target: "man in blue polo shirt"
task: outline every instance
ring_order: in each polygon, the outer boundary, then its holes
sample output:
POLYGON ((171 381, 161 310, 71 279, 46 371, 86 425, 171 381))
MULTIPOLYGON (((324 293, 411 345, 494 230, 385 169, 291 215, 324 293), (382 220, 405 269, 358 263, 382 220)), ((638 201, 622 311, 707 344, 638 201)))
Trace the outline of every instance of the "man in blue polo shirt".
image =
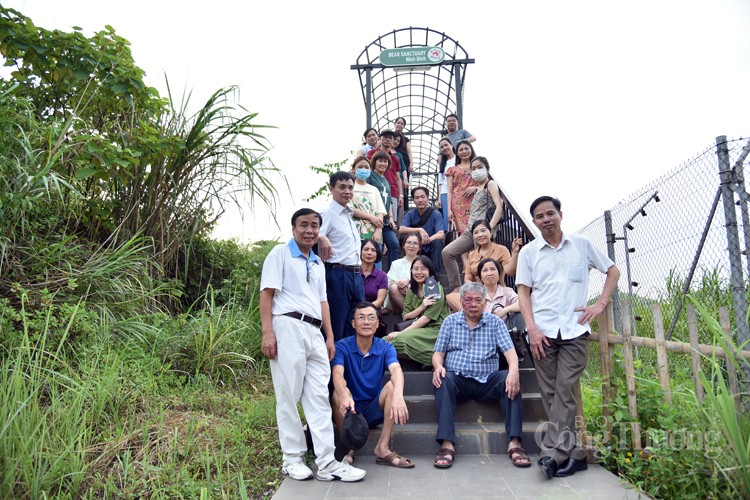
MULTIPOLYGON (((352 323, 355 331, 355 336, 344 338, 336 343, 336 353, 332 362, 332 377, 334 389, 332 397, 332 405, 333 417, 340 431, 348 408, 364 416, 370 428, 383 424, 382 432, 374 449, 377 464, 401 468, 414 468, 414 463, 389 448, 393 428, 393 424, 405 424, 409 419, 408 409, 403 398, 404 378, 394 347, 389 343, 374 336, 379 323, 376 307, 367 301, 356 306, 352 323), (382 386, 382 376, 387 369, 391 373, 390 381, 382 386)), ((354 461, 353 452, 349 452, 349 460, 354 461)))
POLYGON ((411 190, 411 196, 416 208, 406 212, 399 230, 400 235, 419 233, 423 242, 422 253, 430 258, 436 273, 440 271, 441 265, 441 258, 446 230, 445 223, 440 211, 429 206, 429 191, 424 187, 419 186, 411 190))

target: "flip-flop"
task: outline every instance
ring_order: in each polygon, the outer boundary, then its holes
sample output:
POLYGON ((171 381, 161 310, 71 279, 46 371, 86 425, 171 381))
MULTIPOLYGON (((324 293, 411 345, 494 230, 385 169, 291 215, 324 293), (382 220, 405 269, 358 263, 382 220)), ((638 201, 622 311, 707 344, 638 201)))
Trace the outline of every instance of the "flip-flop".
POLYGON ((508 455, 514 466, 521 468, 531 467, 531 461, 528 456, 526 452, 523 448, 519 447, 515 447, 508 450, 508 455), (525 458, 526 462, 523 461, 525 458))
POLYGON ((415 467, 415 463, 409 459, 401 456, 395 451, 391 451, 387 456, 383 457, 376 457, 376 464, 389 466, 399 468, 410 469, 415 467), (398 464, 394 463, 394 459, 398 459, 398 464))
POLYGON ((438 452, 435 459, 434 464, 435 468, 442 468, 446 469, 451 467, 453 463, 455 456, 454 450, 449 449, 445 448, 441 448, 438 452), (448 463, 438 463, 438 461, 443 461, 448 463))

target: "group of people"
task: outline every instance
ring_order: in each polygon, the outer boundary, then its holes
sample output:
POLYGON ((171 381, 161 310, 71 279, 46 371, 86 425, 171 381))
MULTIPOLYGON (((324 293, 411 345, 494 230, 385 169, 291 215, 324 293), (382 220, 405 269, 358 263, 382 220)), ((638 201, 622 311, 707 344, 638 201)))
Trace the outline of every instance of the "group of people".
MULTIPOLYGON (((332 418, 340 428, 347 410, 362 414, 370 427, 384 425, 375 449, 376 463, 405 469, 415 464, 389 447, 393 425, 406 423, 410 417, 403 393, 404 382, 399 356, 432 367, 438 425, 435 467, 450 468, 455 456, 454 409, 464 399, 499 400, 504 413, 509 456, 514 465, 527 468, 531 463, 522 445, 523 412, 518 359, 503 318, 520 312, 526 325, 545 410, 549 418, 538 465, 546 477, 567 476, 586 468, 585 453, 575 427, 574 388, 586 363, 586 340, 590 321, 606 307, 620 273, 610 260, 584 238, 562 232, 560 201, 544 195, 533 202, 529 213, 543 236, 522 248, 520 239, 513 241, 513 251, 492 242, 492 232, 502 215, 502 201, 496 184, 489 179, 487 158, 474 156, 470 138, 459 140, 457 172, 455 164, 446 168, 448 221, 464 230, 454 242, 444 248, 430 231, 444 226, 443 215, 429 207, 429 194, 425 188, 413 188, 414 212, 408 212, 399 228, 395 208, 403 205, 402 191, 393 191, 386 174, 394 156, 386 130, 353 164, 353 172, 335 172, 330 179, 331 204, 323 214, 304 207, 292 216, 292 240, 273 249, 264 263, 261 284, 262 351, 269 358, 277 403, 277 417, 284 473, 297 480, 314 477, 303 458, 308 448, 296 404, 301 403, 316 453, 317 480, 359 481, 367 473, 353 466, 354 455, 335 457, 332 418), (592 267, 607 275, 603 291, 594 305, 586 306, 588 272, 592 267), (401 313, 405 323, 398 331, 386 332, 381 314, 385 308, 401 313), (447 294, 435 280, 441 254, 454 292, 447 294), (382 242, 386 245, 389 263, 387 275, 378 265, 382 255, 382 242), (516 275, 518 295, 504 284, 504 275, 516 275), (457 259, 465 253, 464 284, 459 283, 457 259), (500 353, 506 359, 507 369, 499 370, 500 353), (390 372, 390 381, 382 386, 383 373, 390 372), (466 182, 465 162, 472 182, 466 182), (395 259, 399 246, 404 257, 395 259), (367 202, 352 203, 356 196, 367 202)), ((396 177, 399 190, 408 185, 407 175, 396 177)))

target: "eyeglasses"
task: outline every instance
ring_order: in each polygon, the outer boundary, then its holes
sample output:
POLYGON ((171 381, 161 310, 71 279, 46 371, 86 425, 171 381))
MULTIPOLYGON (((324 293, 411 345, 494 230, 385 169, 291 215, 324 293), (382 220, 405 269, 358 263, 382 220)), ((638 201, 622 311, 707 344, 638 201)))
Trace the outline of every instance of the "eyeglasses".
POLYGON ((371 323, 377 321, 377 316, 373 314, 369 314, 371 315, 358 315, 354 318, 359 322, 369 322, 371 323))
POLYGON ((481 297, 464 297, 462 300, 463 302, 468 303, 482 304, 485 303, 485 299, 481 297))
POLYGON ((404 243, 404 246, 419 246, 420 244, 419 242, 409 241, 408 241, 404 243))

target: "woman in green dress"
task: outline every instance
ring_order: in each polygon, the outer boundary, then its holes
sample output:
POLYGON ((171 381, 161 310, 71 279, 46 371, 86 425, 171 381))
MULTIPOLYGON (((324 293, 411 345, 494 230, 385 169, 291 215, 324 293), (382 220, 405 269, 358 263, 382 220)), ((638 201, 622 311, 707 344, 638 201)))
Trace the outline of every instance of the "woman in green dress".
POLYGON ((412 261, 410 285, 405 298, 402 316, 404 320, 415 320, 410 326, 402 331, 390 333, 387 338, 394 346, 400 357, 404 356, 422 364, 430 366, 435 342, 444 319, 450 314, 442 287, 438 285, 440 298, 436 298, 432 295, 424 297, 424 286, 428 277, 436 275, 429 257, 419 255, 412 261))

